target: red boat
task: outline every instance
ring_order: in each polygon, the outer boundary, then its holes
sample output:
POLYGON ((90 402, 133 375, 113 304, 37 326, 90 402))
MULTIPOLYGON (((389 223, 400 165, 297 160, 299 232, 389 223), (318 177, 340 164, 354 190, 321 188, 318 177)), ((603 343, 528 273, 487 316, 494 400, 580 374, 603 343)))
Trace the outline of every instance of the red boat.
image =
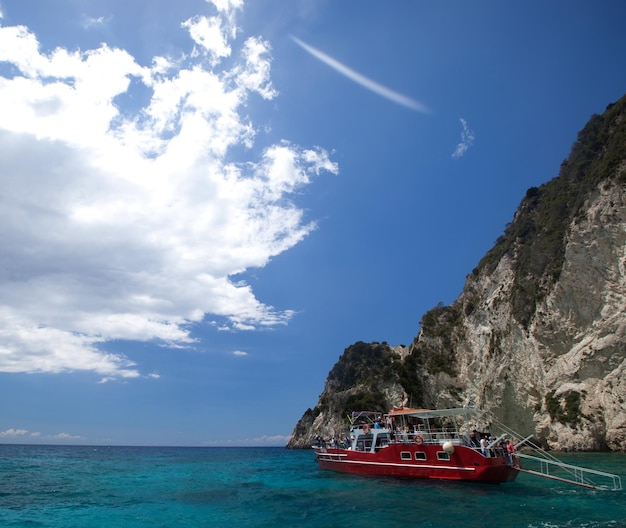
POLYGON ((596 490, 622 490, 621 478, 617 475, 564 463, 531 442, 532 435, 520 440, 520 435, 504 425, 488 419, 479 411, 471 407, 436 410, 403 408, 394 409, 385 415, 377 412, 353 412, 349 419, 349 433, 344 440, 333 438, 328 442, 318 437, 317 445, 313 446, 321 469, 366 476, 375 476, 501 483, 514 480, 520 472, 596 490), (517 451, 521 446, 539 456, 517 451), (491 431, 484 431, 488 424, 491 431), (524 468, 519 462, 524 459, 524 468), (495 431, 499 436, 493 437, 495 431))
POLYGON ((370 476, 386 476, 410 478, 443 479, 499 483, 513 480, 518 476, 520 465, 519 459, 506 442, 505 435, 496 438, 470 427, 473 419, 476 424, 478 413, 471 408, 436 410, 424 410, 400 408, 386 414, 367 412, 352 412, 349 436, 343 441, 332 439, 328 442, 321 441, 314 447, 320 469, 370 476))

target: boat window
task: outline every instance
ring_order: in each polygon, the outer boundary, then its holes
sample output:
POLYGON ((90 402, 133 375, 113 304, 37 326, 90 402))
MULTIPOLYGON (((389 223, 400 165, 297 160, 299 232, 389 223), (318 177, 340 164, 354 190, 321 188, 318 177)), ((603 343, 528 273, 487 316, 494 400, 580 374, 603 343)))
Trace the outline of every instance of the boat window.
POLYGON ((373 439, 373 435, 369 434, 367 435, 360 435, 357 440, 356 447, 356 451, 370 451, 372 446, 373 439))
POLYGON ((427 460, 426 453, 421 451, 416 451, 414 454, 415 460, 427 460))
POLYGON ((448 453, 444 451, 439 451, 441 452, 437 452, 437 456, 439 460, 450 460, 450 458, 449 453, 448 453))
POLYGON ((390 437, 388 434, 382 433, 377 436, 375 446, 376 450, 380 449, 388 445, 390 441, 390 437))
POLYGON ((402 451, 401 454, 401 459, 404 460, 411 460, 412 458, 411 453, 406 451, 402 451))

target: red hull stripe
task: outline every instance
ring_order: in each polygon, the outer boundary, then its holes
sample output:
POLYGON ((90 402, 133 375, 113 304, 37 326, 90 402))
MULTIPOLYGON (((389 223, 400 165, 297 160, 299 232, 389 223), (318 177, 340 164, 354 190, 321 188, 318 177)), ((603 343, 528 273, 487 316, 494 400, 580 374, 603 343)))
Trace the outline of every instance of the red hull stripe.
POLYGON ((477 469, 473 467, 466 467, 452 466, 416 464, 391 463, 374 462, 350 460, 346 460, 328 459, 319 457, 321 462, 327 462, 333 464, 346 464, 367 465, 383 467, 402 467, 416 469, 428 469, 460 471, 468 471, 473 472, 477 469))

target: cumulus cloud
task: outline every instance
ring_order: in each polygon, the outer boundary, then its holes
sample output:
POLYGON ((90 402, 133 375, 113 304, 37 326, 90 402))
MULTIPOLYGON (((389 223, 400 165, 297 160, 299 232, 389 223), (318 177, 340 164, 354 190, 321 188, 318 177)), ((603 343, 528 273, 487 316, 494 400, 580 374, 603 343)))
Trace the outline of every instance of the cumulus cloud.
POLYGON ((17 429, 11 428, 4 431, 0 431, 0 437, 4 438, 8 437, 12 438, 17 437, 28 435, 28 431, 23 429, 17 429))
POLYGON ((293 41, 310 54, 346 77, 367 89, 395 103, 420 112, 429 113, 430 111, 425 105, 407 96, 397 92, 355 71, 339 61, 297 38, 292 36, 293 41))
POLYGON ((15 439, 21 439, 23 440, 28 438, 32 439, 60 441, 73 440, 84 440, 85 438, 81 436, 63 432, 56 434, 43 435, 39 432, 30 432, 25 429, 19 429, 11 428, 4 431, 0 431, 0 438, 15 439))
POLYGON ((264 266, 270 258, 294 246, 315 228, 289 198, 322 171, 337 172, 337 167, 322 148, 304 148, 285 141, 267 147, 259 158, 234 160, 227 155, 236 147, 253 145, 256 125, 249 121, 245 107, 253 93, 270 100, 277 95, 270 80, 270 44, 254 36, 245 40, 237 53, 233 51, 237 30, 234 17, 243 2, 236 0, 212 0, 218 12, 215 17, 193 17, 181 25, 196 46, 196 53, 175 59, 156 56, 150 65, 140 65, 127 51, 106 46, 87 51, 41 50, 36 35, 24 26, 0 27, 0 61, 9 64, 11 73, 0 77, 0 236, 4 244, 0 256, 0 372, 92 371, 101 375, 103 380, 140 377, 140 368, 130 358, 106 351, 111 340, 160 341, 173 347, 192 345, 191 328, 207 318, 219 319, 222 328, 249 329, 287 323, 294 312, 278 310, 259 301, 249 285, 229 278, 251 267, 264 266), (133 95, 140 90, 151 95, 141 108, 133 95), (228 68, 220 66, 222 57, 231 56, 228 68))
POLYGON ((453 159, 454 158, 462 157, 468 149, 472 146, 475 139, 474 133, 469 127, 465 119, 460 118, 460 122, 462 126, 461 139, 455 150, 452 155, 453 159))

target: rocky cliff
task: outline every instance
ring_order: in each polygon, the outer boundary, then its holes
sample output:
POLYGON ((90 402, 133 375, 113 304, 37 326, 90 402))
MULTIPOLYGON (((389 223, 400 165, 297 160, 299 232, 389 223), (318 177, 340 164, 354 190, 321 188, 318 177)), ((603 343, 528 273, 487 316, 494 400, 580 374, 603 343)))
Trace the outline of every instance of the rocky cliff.
POLYGON ((529 189, 503 235, 468 276, 460 297, 449 306, 437 306, 422 316, 420 332, 409 347, 392 347, 384 343, 357 343, 346 349, 329 375, 317 406, 306 411, 294 430, 287 447, 308 447, 315 435, 329 437, 341 433, 346 414, 352 410, 386 410, 403 402, 420 407, 453 407, 470 401, 521 433, 530 434, 549 448, 564 450, 626 450, 626 96, 599 115, 594 115, 581 131, 557 177, 538 188, 529 189))

